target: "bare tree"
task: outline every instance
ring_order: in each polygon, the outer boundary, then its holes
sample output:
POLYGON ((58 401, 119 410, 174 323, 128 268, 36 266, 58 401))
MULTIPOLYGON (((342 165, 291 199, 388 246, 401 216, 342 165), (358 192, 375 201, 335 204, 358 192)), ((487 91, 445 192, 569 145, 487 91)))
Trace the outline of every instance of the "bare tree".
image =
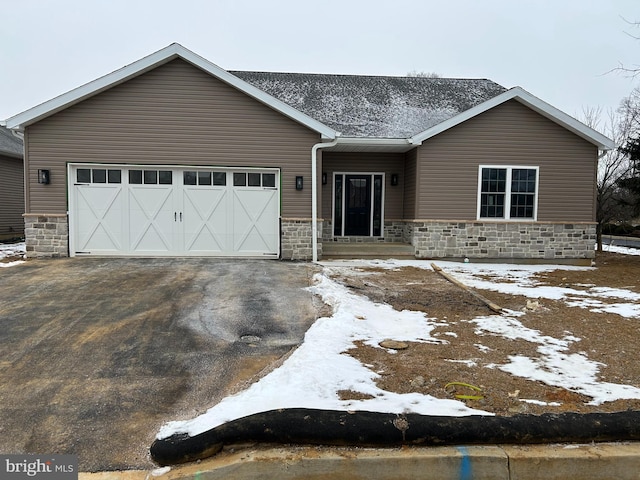
MULTIPOLYGON (((602 250, 602 236, 603 228, 607 223, 624 222, 631 220, 633 209, 629 204, 629 194, 620 185, 620 180, 629 176, 634 168, 628 156, 622 149, 616 148, 604 153, 598 160, 597 183, 596 229, 597 239, 597 250, 602 250)), ((605 123, 602 127, 603 133, 613 139, 617 145, 622 145, 628 137, 633 127, 635 118, 627 114, 626 110, 621 107, 618 111, 609 110, 605 123)), ((592 128, 600 130, 602 113, 601 108, 585 108, 583 112, 583 121, 592 128)))
MULTIPOLYGON (((640 64, 634 64, 630 66, 619 63, 618 67, 614 68, 612 71, 620 72, 626 75, 633 77, 640 75, 640 64)), ((623 18, 623 20, 629 24, 633 28, 640 30, 640 21, 629 21, 623 18)), ((640 40, 640 35, 624 32, 628 35, 635 40, 640 40)))
POLYGON ((627 97, 622 101, 619 110, 627 126, 627 130, 620 144, 619 150, 629 159, 630 167, 626 175, 620 178, 617 183, 627 194, 626 204, 633 209, 633 212, 636 216, 640 214, 640 87, 638 87, 627 97))
POLYGON ((441 78, 441 75, 435 72, 427 72, 421 71, 419 72, 415 70, 412 71, 407 73, 407 76, 410 77, 432 78, 441 78))

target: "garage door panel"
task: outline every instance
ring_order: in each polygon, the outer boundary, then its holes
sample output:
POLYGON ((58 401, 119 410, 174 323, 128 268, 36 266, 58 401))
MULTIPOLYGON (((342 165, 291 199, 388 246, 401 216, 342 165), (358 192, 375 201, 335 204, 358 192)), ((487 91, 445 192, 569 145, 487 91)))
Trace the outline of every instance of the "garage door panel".
POLYGON ((130 251, 140 253, 145 252, 160 253, 164 252, 171 253, 174 249, 173 229, 177 221, 177 212, 174 207, 173 186, 147 185, 130 186, 129 205, 129 227, 130 251))
POLYGON ((233 211, 234 252, 246 254, 260 252, 264 254, 277 254, 279 234, 278 224, 273 220, 278 218, 278 196, 276 190, 256 189, 247 188, 234 190, 233 195, 234 200, 233 211))
POLYGON ((185 187, 183 191, 183 211, 184 215, 183 228, 184 249, 188 252, 201 252, 222 253, 228 250, 229 239, 228 214, 228 196, 226 187, 196 188, 185 187))
POLYGON ((122 250, 124 244, 123 239, 122 219, 123 213, 123 193, 120 185, 107 185, 96 187, 79 184, 76 188, 76 196, 78 227, 75 232, 76 245, 79 251, 117 252, 122 250))

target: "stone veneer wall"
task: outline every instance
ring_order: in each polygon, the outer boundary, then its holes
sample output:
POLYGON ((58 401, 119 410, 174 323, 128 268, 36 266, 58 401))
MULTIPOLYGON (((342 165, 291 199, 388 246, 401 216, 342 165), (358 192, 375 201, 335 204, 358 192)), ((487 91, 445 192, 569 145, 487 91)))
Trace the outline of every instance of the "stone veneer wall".
POLYGON ((69 250, 69 237, 68 220, 66 214, 24 214, 25 228, 26 253, 28 258, 45 257, 67 257, 69 250))
POLYGON ((417 258, 450 258, 527 259, 559 260, 572 259, 595 259, 596 223, 574 223, 537 222, 527 223, 492 222, 414 221, 407 225, 405 231, 415 248, 417 258))
MULTIPOLYGON (((530 259, 552 260, 595 259, 596 223, 542 223, 424 221, 385 221, 385 237, 339 237, 338 241, 403 242, 413 244, 417 258, 425 258, 530 259)), ((66 214, 24 214, 27 257, 68 257, 68 219, 66 214)), ((281 219, 281 258, 287 260, 312 260, 312 224, 310 219, 281 219)), ((331 238, 331 222, 318 221, 318 231, 323 233, 318 240, 318 257, 322 257, 322 237, 328 242, 331 238)))
MULTIPOLYGON (((283 218, 281 221, 281 258, 284 260, 312 260, 312 224, 311 219, 287 219, 283 218)), ((320 237, 318 240, 318 257, 320 258, 322 254, 322 242, 320 237)), ((318 232, 323 232, 323 222, 318 220, 318 232)))

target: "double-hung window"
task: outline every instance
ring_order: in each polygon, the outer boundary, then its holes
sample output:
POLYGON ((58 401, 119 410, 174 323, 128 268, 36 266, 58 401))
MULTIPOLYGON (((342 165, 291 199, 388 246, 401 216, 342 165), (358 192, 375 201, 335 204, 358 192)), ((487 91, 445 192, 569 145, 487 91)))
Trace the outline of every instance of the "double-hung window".
POLYGON ((525 219, 536 220, 537 214, 538 167, 494 166, 479 166, 478 219, 499 219, 510 220, 525 219))

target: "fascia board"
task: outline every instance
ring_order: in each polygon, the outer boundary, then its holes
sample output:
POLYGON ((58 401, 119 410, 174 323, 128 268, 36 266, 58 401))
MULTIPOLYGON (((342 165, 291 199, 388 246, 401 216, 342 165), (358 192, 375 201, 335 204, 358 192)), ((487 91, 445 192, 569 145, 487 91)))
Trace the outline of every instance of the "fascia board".
POLYGON ((12 151, 8 151, 0 149, 0 155, 17 159, 23 159, 23 155, 12 151))
POLYGON ((7 127, 13 129, 22 129, 26 126, 67 108, 81 101, 177 58, 181 58, 186 61, 210 74, 297 122, 319 133, 324 138, 335 138, 337 132, 327 126, 260 90, 189 50, 178 44, 174 43, 165 48, 122 68, 12 117, 6 120, 7 127))
POLYGON ((388 138, 362 137, 338 137, 338 144, 352 145, 371 146, 406 146, 411 144, 410 140, 403 138, 388 138))
POLYGON ((7 128, 22 130, 24 127, 56 113, 99 93, 115 86, 171 60, 179 57, 175 43, 165 48, 117 70, 34 107, 7 119, 7 128))
POLYGON ((470 109, 410 138, 411 142, 418 145, 430 138, 493 108, 505 102, 513 99, 525 105, 540 114, 569 130, 603 150, 611 150, 616 147, 615 142, 556 108, 527 92, 520 87, 514 87, 508 91, 470 109))

